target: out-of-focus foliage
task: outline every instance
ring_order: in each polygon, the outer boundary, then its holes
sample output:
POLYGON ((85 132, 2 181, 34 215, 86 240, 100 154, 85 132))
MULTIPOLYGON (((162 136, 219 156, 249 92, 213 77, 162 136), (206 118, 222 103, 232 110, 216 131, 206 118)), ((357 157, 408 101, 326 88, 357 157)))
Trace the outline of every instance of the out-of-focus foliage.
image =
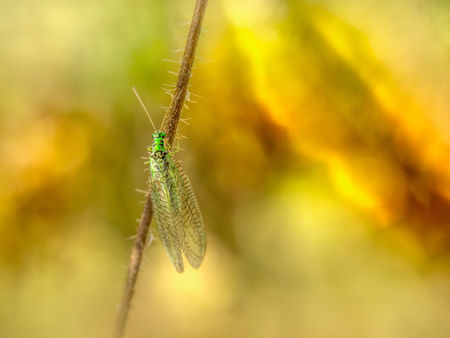
MULTIPOLYGON (((447 1, 224 0, 210 2, 193 75, 189 107, 184 113, 191 125, 180 125, 182 151, 177 153, 192 181, 208 226, 208 252, 202 268, 176 274, 157 241, 147 250, 127 330, 128 337, 292 337, 445 338, 450 336, 449 274, 450 218, 450 58, 450 7, 447 1)), ((145 189, 147 179, 142 158, 151 139, 151 127, 130 89, 136 86, 156 121, 162 121, 164 108, 170 100, 161 87, 172 85, 177 64, 162 59, 178 60, 194 1, 58 1, 2 0, 0 8, 0 336, 11 338, 34 337, 103 337, 111 334, 124 282, 129 251, 143 197, 133 189, 145 189)))

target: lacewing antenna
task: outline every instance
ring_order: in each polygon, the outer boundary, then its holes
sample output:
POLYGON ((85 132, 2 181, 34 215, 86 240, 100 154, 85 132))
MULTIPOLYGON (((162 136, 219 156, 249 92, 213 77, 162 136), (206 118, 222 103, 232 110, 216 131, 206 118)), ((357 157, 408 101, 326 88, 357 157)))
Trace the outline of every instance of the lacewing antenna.
POLYGON ((145 105, 139 95, 137 91, 133 86, 132 89, 137 98, 147 115, 155 131, 156 129, 156 128, 149 113, 146 108, 145 105))

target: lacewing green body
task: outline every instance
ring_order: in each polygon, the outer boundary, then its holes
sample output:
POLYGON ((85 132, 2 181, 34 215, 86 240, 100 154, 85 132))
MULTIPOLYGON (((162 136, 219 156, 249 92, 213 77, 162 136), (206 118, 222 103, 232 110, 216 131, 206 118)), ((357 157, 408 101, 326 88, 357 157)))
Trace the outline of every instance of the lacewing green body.
POLYGON ((194 193, 189 180, 178 161, 165 149, 164 139, 166 135, 161 131, 154 131, 153 136, 153 143, 149 150, 149 157, 151 188, 151 196, 155 219, 160 239, 170 260, 178 272, 184 272, 182 253, 194 268, 198 268, 202 264, 206 249, 206 231, 203 219, 194 193))

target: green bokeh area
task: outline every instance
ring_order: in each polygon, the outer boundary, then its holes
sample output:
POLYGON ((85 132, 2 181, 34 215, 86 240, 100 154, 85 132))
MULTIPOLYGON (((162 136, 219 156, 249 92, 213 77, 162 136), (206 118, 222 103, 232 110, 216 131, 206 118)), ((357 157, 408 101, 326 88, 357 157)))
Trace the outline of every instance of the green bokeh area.
MULTIPOLYGON (((174 156, 182 162, 198 198, 208 230, 208 245, 205 260, 198 271, 189 267, 182 275, 175 272, 157 239, 146 249, 125 337, 171 337, 446 338, 450 336, 449 306, 450 190, 450 123, 448 91, 450 38, 448 2, 373 1, 225 0, 209 2, 194 69, 187 105, 182 114, 188 124, 181 123, 174 156)), ((0 338, 111 337, 124 284, 129 255, 142 205, 148 178, 144 163, 153 130, 131 89, 135 86, 158 126, 171 99, 165 92, 173 86, 193 7, 193 1, 170 0, 104 1, 3 0, 0 4, 0 316, 0 338)))

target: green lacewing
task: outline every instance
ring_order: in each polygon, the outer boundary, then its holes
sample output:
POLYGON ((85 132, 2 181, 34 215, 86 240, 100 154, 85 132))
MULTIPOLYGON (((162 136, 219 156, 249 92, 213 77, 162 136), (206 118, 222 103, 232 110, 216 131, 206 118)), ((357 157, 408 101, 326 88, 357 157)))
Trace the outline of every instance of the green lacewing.
MULTIPOLYGON (((154 130, 153 137, 153 144, 148 147, 149 159, 150 178, 152 206, 159 236, 167 255, 177 271, 181 273, 184 269, 182 252, 193 268, 198 268, 202 263, 206 250, 206 229, 197 200, 188 177, 179 163, 168 149, 165 143, 166 134, 160 130, 154 130)), ((134 88, 132 88, 147 114, 154 128, 156 129, 145 106, 134 88)))

